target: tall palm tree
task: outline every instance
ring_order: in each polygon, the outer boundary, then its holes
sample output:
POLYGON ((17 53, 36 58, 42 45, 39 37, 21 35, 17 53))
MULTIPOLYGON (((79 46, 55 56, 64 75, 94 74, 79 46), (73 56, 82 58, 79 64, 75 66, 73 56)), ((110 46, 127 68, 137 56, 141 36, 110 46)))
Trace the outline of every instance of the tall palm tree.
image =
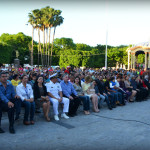
POLYGON ((50 59, 50 41, 51 29, 53 26, 53 22, 55 14, 55 10, 52 8, 51 7, 50 11, 49 15, 50 13, 49 20, 49 28, 48 26, 49 30, 49 40, 48 44, 49 42, 48 47, 48 67, 50 63, 49 57, 50 59))
POLYGON ((31 24, 32 28, 32 43, 31 56, 31 66, 33 66, 33 48, 34 34, 35 23, 36 24, 35 18, 33 14, 34 13, 29 13, 28 16, 29 18, 28 22, 31 24))
POLYGON ((45 55, 46 57, 45 52, 45 36, 46 22, 47 18, 46 13, 46 8, 42 8, 41 11, 42 15, 41 19, 42 23, 41 25, 43 33, 43 47, 44 61, 44 66, 46 64, 45 59, 46 61, 45 57, 46 59, 45 55))
MULTIPOLYGON (((54 27, 54 31, 52 43, 51 50, 51 58, 52 56, 52 54, 54 39, 56 27, 62 23, 63 23, 63 18, 59 15, 61 15, 61 11, 59 10, 54 10, 54 9, 47 6, 47 7, 40 9, 41 10, 37 9, 33 10, 32 13, 29 13, 29 21, 28 21, 32 26, 33 27, 32 34, 32 42, 31 59, 31 65, 33 65, 33 45, 34 29, 37 29, 38 31, 39 42, 38 51, 38 66, 39 64, 39 53, 41 53, 42 66, 43 65, 49 65, 50 46, 50 40, 51 28, 54 27), (44 32, 43 33, 43 53, 41 49, 40 35, 40 31, 44 32), (46 39, 46 52, 45 49, 45 37, 46 39), (46 38, 45 35, 45 30, 46 32, 46 38), (49 38, 49 42, 48 40, 49 38), (44 54, 44 58, 43 56, 44 54)), ((52 62, 52 58, 51 59, 52 62)))
POLYGON ((45 21, 46 35, 46 64, 49 65, 49 57, 50 43, 50 37, 51 31, 50 33, 53 21, 53 17, 55 16, 55 10, 54 9, 49 7, 48 5, 44 10, 45 16, 45 21), (48 32, 49 29, 49 33, 48 32), (49 36, 47 35, 49 34, 49 36), (49 41, 48 40, 49 37, 49 41))
POLYGON ((54 42, 54 38, 56 30, 56 27, 62 24, 64 19, 61 15, 60 17, 61 11, 60 10, 56 10, 56 14, 53 21, 53 25, 54 29, 53 36, 51 49, 51 53, 50 66, 52 65, 52 54, 54 42))
POLYGON ((39 65, 39 55, 41 52, 41 58, 42 64, 43 66, 43 58, 41 48, 40 36, 41 22, 42 24, 41 19, 41 11, 38 9, 36 9, 32 11, 34 16, 35 16, 35 20, 36 26, 35 27, 38 31, 39 42, 38 49, 38 67, 39 65))

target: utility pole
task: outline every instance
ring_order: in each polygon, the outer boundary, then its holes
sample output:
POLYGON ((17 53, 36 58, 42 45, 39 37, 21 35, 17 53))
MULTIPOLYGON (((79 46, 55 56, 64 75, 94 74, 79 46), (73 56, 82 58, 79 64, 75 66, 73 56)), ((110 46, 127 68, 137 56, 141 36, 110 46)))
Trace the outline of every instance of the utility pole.
POLYGON ((33 66, 33 42, 34 38, 33 40, 34 36, 34 26, 32 26, 32 43, 31 56, 31 66, 33 66))
POLYGON ((106 65, 108 65, 107 62, 107 49, 108 35, 108 1, 106 0, 106 44, 105 57, 105 68, 106 70, 108 66, 106 65))

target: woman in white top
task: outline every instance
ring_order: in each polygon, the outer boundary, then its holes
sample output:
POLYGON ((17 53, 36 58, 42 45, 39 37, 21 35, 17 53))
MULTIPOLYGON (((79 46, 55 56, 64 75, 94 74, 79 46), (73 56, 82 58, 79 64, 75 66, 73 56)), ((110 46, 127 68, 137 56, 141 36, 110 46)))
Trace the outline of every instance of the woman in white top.
POLYGON ((34 124, 34 119, 35 105, 34 101, 33 92, 32 88, 30 84, 27 84, 28 80, 28 79, 27 75, 24 75, 21 77, 22 83, 17 86, 16 88, 16 92, 19 97, 20 95, 20 99, 21 97, 23 107, 25 107, 25 111, 23 123, 24 123, 24 125, 34 124), (30 115, 30 123, 29 120, 29 113, 30 115))
POLYGON ((83 91, 86 96, 89 96, 92 101, 93 107, 93 111, 95 112, 99 112, 98 105, 98 97, 95 93, 94 85, 91 83, 91 79, 92 80, 90 76, 86 76, 88 77, 85 77, 85 81, 82 85, 82 87, 83 91))

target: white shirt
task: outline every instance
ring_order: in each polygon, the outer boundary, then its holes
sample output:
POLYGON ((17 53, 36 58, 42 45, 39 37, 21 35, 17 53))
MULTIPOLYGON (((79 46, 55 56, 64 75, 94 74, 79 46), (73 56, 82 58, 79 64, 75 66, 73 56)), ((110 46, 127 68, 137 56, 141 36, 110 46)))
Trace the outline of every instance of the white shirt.
POLYGON ((59 92, 63 90, 62 89, 60 85, 60 83, 56 82, 58 83, 53 83, 51 80, 50 82, 45 84, 46 88, 47 88, 47 92, 49 92, 54 96, 57 98, 60 98, 59 92))
MULTIPOLYGON (((118 81, 116 79, 115 82, 116 83, 115 87, 119 87, 120 89, 119 85, 120 86, 118 81)), ((110 81, 110 88, 114 88, 114 87, 110 81)))
POLYGON ((116 83, 116 87, 119 87, 120 86, 118 81, 116 79, 115 81, 116 83))
POLYGON ((32 86, 30 84, 26 84, 26 88, 24 87, 22 83, 20 84, 16 87, 16 92, 19 97, 20 95, 20 97, 23 102, 25 98, 26 99, 34 98, 33 93, 32 86))

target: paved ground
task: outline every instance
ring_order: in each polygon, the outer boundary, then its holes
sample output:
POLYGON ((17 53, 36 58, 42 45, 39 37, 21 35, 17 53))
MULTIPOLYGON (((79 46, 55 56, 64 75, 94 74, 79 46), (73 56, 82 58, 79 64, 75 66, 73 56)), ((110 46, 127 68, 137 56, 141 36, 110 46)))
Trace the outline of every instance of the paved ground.
MULTIPOLYGON (((149 150, 150 148, 150 99, 148 101, 129 103, 125 106, 119 106, 113 110, 109 110, 105 107, 101 109, 100 113, 91 113, 91 115, 85 116, 82 111, 79 111, 78 116, 71 118, 68 120, 62 119, 58 122, 55 122, 52 118, 51 122, 46 122, 41 114, 35 117, 35 125, 26 126, 22 125, 22 118, 17 122, 15 124, 16 133, 17 134, 13 135, 8 132, 8 121, 5 113, 2 122, 2 126, 6 133, 0 135, 0 150, 23 150, 25 149, 32 150, 91 150, 149 150)), ((51 111, 51 116, 53 115, 51 111)))

